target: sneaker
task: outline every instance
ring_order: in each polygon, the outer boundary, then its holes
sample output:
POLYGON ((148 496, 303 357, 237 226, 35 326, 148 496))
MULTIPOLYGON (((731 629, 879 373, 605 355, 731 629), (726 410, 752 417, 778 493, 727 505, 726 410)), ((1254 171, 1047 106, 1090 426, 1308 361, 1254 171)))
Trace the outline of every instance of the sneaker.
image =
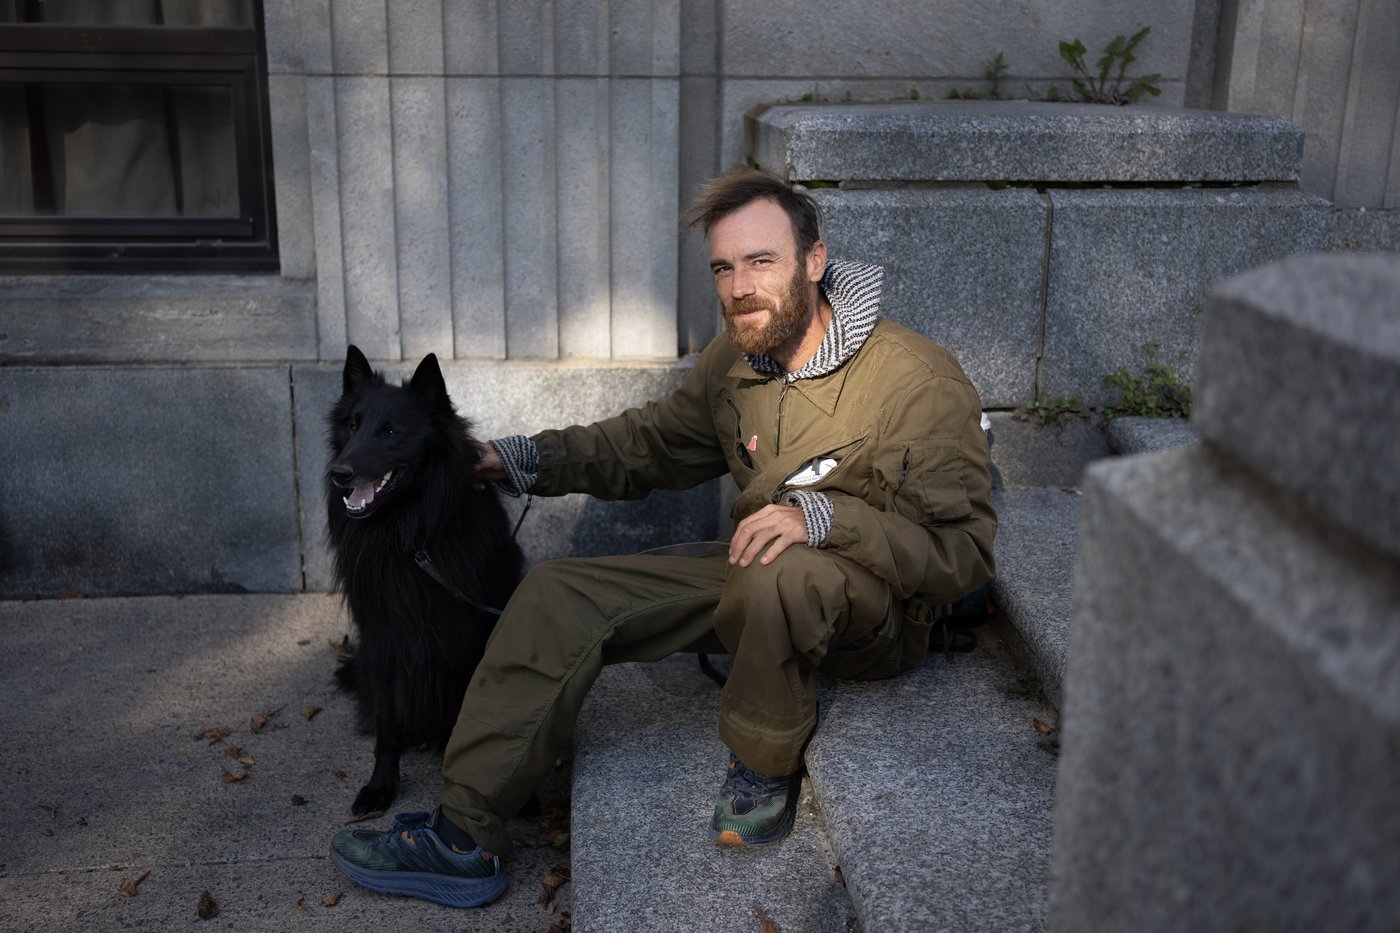
POLYGON ((711 835, 719 845, 748 846, 771 844, 779 841, 789 833, 794 824, 799 778, 797 774, 779 777, 770 777, 750 770, 731 753, 726 779, 716 799, 711 835))
POLYGON ((446 845, 430 826, 430 814, 419 812, 398 815, 389 831, 343 829, 335 835, 331 844, 332 858, 343 873, 358 885, 378 892, 416 897, 447 906, 460 907, 481 906, 497 899, 507 887, 507 878, 498 857, 485 852, 478 846, 466 854, 446 845))

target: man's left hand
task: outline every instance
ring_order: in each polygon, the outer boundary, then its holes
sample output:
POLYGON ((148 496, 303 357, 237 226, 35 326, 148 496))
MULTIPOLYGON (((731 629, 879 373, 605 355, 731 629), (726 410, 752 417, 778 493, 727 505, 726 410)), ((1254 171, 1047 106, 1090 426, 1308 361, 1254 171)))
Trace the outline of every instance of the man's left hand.
POLYGON ((800 507, 770 504, 742 520, 738 525, 729 545, 729 563, 747 568, 757 557, 762 565, 767 565, 792 544, 806 545, 808 533, 804 515, 800 507))

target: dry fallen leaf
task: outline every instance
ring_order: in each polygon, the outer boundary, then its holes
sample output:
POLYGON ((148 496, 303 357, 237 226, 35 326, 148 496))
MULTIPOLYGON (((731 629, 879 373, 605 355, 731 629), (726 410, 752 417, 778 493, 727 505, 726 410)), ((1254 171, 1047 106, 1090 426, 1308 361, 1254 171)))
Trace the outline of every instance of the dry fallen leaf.
POLYGON ((251 766, 256 763, 254 759, 248 756, 243 756, 238 758, 239 763, 245 766, 251 766))
POLYGON ((208 890, 202 890, 199 896, 197 904, 197 916, 202 920, 206 920, 211 919, 217 916, 219 912, 219 908, 217 903, 208 890))
POLYGON ((237 730, 226 727, 207 727, 200 732, 199 736, 208 740, 208 744, 212 745, 224 739, 236 731, 246 731, 244 730, 237 730))
POLYGON ((335 769, 330 773, 335 777, 341 780, 346 780, 347 776, 346 772, 340 769, 335 769))
POLYGON ((147 869, 139 874, 134 880, 123 879, 118 886, 118 892, 121 896, 131 898, 137 896, 139 886, 151 875, 151 870, 147 869))
POLYGON ((351 653, 350 640, 347 632, 339 641, 329 641, 328 643, 338 656, 351 653))
POLYGON ((780 927, 768 917, 765 911, 756 904, 752 906, 760 921, 762 933, 781 933, 780 927))
POLYGON ((571 929, 570 911, 561 911, 559 918, 549 927, 547 933, 570 933, 571 929))
POLYGON ((51 837, 54 835, 54 831, 51 828, 45 827, 39 830, 40 834, 46 837, 51 837))
POLYGON ((36 802, 35 806, 48 812, 51 816, 55 815, 58 805, 53 803, 43 802, 36 802))
POLYGON ((285 707, 279 706, 280 707, 267 709, 252 715, 251 718, 252 731, 257 732, 264 728, 270 720, 278 714, 285 707))
POLYGON ((349 825, 372 820, 385 816, 385 811, 379 810, 357 815, 353 814, 346 818, 345 825, 349 825))
POLYGON ((295 906, 298 911, 302 913, 307 913, 306 909, 303 904, 304 900, 304 895, 296 900, 295 906))
POLYGON ((242 781, 248 777, 248 772, 225 772, 223 776, 223 782, 227 784, 230 783, 234 783, 242 781))
POLYGON ((834 873, 837 883, 844 887, 846 883, 840 866, 834 866, 834 873))
POLYGON ((323 903, 327 908, 336 906, 339 901, 343 896, 343 892, 338 891, 330 895, 323 897, 323 903))
POLYGON ((301 713, 308 722, 324 709, 319 706, 311 705, 302 708, 301 713))
POLYGON ((237 759, 242 756, 242 751, 238 746, 230 744, 225 747, 225 754, 232 758, 237 759))
POLYGON ((1052 734, 1056 731, 1054 727, 1037 718, 1033 720, 1033 726, 1036 731, 1042 734, 1048 735, 1052 734))
POLYGON ((571 867, 564 864, 555 864, 542 882, 542 890, 537 903, 544 908, 550 906, 559 888, 571 881, 571 867))

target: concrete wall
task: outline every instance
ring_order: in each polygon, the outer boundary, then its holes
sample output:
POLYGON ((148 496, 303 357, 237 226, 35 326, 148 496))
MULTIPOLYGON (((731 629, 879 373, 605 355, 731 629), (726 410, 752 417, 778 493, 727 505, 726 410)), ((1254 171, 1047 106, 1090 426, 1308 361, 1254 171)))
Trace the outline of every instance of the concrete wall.
POLYGON ((1225 0, 1221 7, 1219 58, 1213 105, 1233 111, 1270 114, 1290 119, 1305 129, 1307 135, 1302 180, 1304 189, 1328 198, 1342 208, 1400 209, 1400 48, 1400 5, 1390 0, 1225 0))

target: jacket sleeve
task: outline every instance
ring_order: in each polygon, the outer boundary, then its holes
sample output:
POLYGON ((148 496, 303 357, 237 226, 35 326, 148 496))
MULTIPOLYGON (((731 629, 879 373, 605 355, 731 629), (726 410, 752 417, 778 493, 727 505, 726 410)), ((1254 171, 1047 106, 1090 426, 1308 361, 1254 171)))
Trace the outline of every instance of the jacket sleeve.
POLYGON ((980 405, 975 390, 965 381, 936 376, 912 386, 900 402, 891 406, 889 420, 880 432, 874 467, 875 498, 884 497, 883 509, 851 494, 832 493, 833 522, 825 544, 887 580, 899 600, 921 595, 939 603, 951 603, 991 579, 995 571, 993 548, 997 517, 990 498, 990 460, 987 442, 980 426, 980 405))
POLYGON ((640 499, 654 489, 686 489, 727 472, 728 467, 716 436, 707 390, 707 373, 714 354, 707 349, 679 387, 667 397, 590 425, 541 432, 532 438, 539 452, 540 470, 531 492, 548 497, 580 492, 604 499, 640 499))

